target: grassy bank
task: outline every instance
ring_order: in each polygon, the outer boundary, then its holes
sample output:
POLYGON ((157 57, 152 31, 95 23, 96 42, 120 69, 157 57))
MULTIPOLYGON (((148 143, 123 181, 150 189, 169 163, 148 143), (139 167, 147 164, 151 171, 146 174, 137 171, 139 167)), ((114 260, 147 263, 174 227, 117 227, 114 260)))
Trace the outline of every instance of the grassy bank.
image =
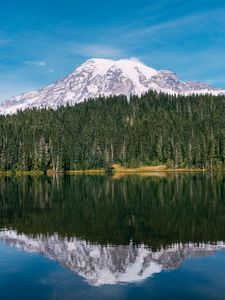
POLYGON ((40 170, 23 171, 22 171, 21 170, 17 171, 14 173, 14 175, 19 176, 37 176, 44 175, 44 172, 40 170))
POLYGON ((83 174, 103 174, 107 172, 105 169, 88 169, 90 170, 86 169, 88 170, 69 170, 64 173, 70 175, 83 174))
POLYGON ((12 174, 12 172, 10 171, 0 171, 0 176, 11 176, 12 174))
POLYGON ((134 168, 127 168, 122 166, 118 164, 112 164, 113 172, 118 173, 151 173, 158 172, 156 173, 163 172, 203 172, 207 171, 207 169, 193 168, 167 168, 169 167, 165 164, 156 166, 145 166, 134 168))

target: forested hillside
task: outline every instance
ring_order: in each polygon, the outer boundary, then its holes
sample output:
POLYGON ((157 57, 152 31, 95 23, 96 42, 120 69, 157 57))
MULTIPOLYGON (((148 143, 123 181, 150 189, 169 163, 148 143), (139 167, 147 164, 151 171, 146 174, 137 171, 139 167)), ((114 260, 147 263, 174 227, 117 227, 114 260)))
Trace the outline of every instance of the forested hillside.
POLYGON ((136 166, 166 164, 171 167, 221 168, 225 166, 225 96, 173 96, 150 92, 140 98, 133 96, 128 103, 125 96, 106 98, 102 97, 96 100, 92 100, 72 106, 61 107, 56 110, 48 109, 19 111, 16 115, 0 116, 0 170, 22 171, 39 170, 45 171, 49 169, 56 171, 64 170, 109 168, 114 162, 126 166, 136 166))

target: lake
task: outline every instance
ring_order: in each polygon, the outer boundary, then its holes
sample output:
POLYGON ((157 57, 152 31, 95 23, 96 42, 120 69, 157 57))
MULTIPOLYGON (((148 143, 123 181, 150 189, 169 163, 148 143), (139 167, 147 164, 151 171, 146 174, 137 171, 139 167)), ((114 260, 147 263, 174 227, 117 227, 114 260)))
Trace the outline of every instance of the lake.
POLYGON ((0 177, 0 300, 23 299, 174 299, 225 299, 225 173, 173 174, 157 173, 125 176, 117 174, 113 176, 99 175, 86 175, 47 177, 0 177))

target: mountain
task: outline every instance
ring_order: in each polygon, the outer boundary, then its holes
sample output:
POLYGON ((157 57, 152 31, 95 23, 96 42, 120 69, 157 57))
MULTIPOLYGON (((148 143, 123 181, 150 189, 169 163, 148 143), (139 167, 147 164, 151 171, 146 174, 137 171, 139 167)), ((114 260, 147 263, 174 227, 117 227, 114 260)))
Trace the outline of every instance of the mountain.
POLYGON ((131 241, 129 245, 121 245, 117 246, 93 244, 86 241, 75 238, 62 238, 57 234, 45 236, 41 235, 34 237, 28 236, 13 230, 9 230, 5 229, 0 231, 0 241, 4 242, 8 245, 27 252, 40 254, 58 262, 62 265, 86 279, 90 285, 97 286, 108 284, 113 284, 135 282, 139 282, 150 277, 159 272, 172 269, 179 268, 183 261, 190 257, 194 257, 211 255, 216 251, 225 250, 225 244, 222 242, 211 245, 207 243, 197 244, 190 243, 184 244, 180 243, 169 246, 156 251, 152 251, 143 244, 138 246, 133 244, 131 241))
POLYGON ((124 95, 129 98, 132 95, 141 95, 149 90, 153 90, 170 94, 179 94, 183 95, 196 94, 211 94, 216 95, 225 94, 225 90, 214 88, 206 84, 198 82, 185 82, 180 80, 175 73, 163 70, 159 71, 146 66, 141 62, 135 59, 110 60, 104 59, 90 59, 83 64, 70 74, 63 79, 56 82, 44 88, 17 96, 3 102, 0 106, 0 114, 7 114, 14 113, 19 109, 23 109, 37 107, 47 107, 56 108, 62 105, 78 103, 90 98, 96 98, 101 95, 107 96, 118 95, 124 95))

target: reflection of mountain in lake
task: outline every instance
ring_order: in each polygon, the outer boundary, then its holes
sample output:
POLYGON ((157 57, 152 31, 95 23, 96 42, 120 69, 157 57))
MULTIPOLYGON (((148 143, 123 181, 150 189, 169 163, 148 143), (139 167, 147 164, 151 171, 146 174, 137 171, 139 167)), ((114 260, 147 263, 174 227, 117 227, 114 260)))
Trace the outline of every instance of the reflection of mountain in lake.
POLYGON ((143 245, 135 246, 132 242, 128 245, 109 246, 90 243, 76 238, 62 238, 56 234, 48 236, 41 235, 33 237, 18 233, 12 230, 2 230, 0 233, 0 240, 13 247, 29 252, 38 253, 46 256, 51 259, 57 261, 62 265, 82 276, 87 280, 89 284, 96 286, 106 284, 112 284, 134 282, 138 282, 164 270, 168 270, 178 268, 185 259, 189 257, 212 255, 217 250, 221 250, 225 249, 225 243, 207 244, 208 243, 196 244, 191 243, 183 244, 175 244, 157 251, 153 251, 143 245))

